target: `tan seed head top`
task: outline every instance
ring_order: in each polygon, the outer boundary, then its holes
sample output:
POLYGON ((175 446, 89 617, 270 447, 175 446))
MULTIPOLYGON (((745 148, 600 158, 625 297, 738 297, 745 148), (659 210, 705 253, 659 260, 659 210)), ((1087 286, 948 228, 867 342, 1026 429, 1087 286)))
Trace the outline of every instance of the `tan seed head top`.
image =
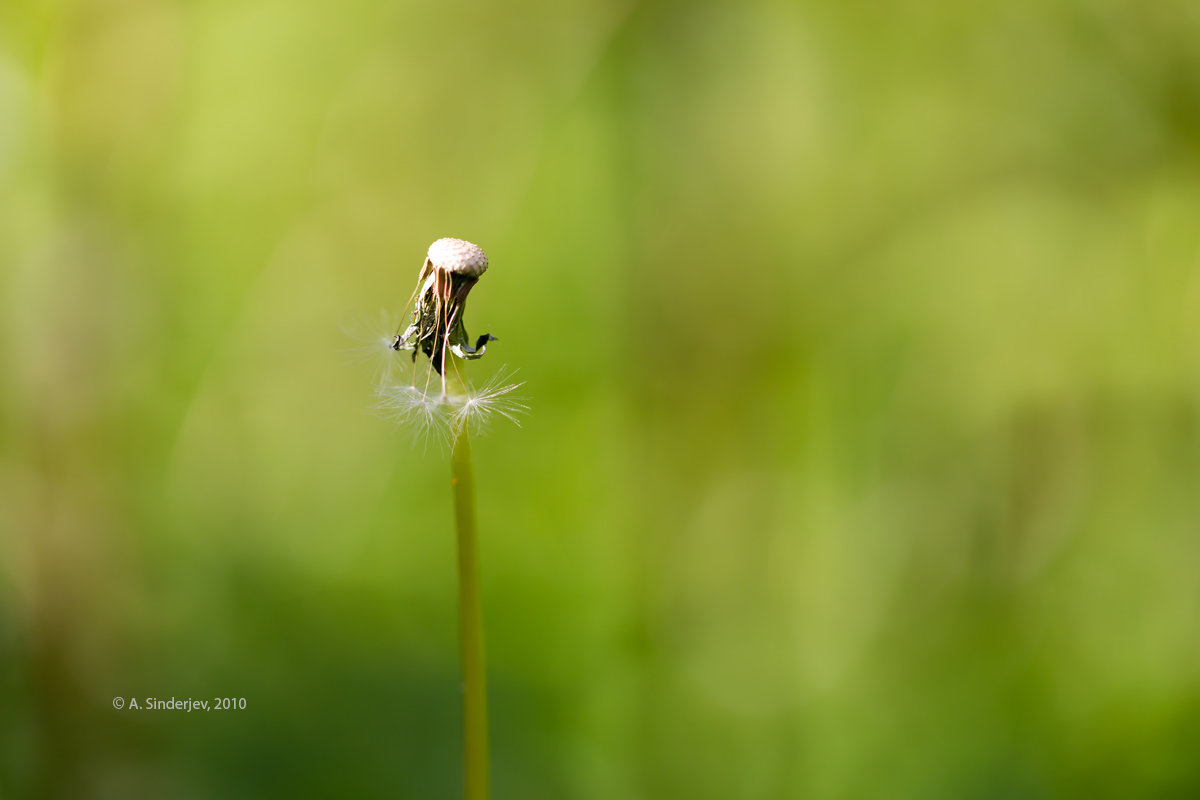
POLYGON ((488 268, 488 259, 483 250, 471 242, 454 238, 442 238, 435 241, 428 249, 427 257, 434 267, 452 273, 459 273, 478 278, 488 268))

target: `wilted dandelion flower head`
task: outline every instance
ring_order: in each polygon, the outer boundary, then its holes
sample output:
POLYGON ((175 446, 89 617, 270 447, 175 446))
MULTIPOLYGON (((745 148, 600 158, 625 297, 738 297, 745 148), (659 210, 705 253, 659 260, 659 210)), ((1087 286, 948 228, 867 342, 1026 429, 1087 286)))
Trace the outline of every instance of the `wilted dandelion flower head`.
POLYGON ((382 371, 376 390, 376 407, 401 422, 413 425, 419 432, 450 438, 465 426, 479 429, 495 413, 519 425, 518 416, 528 410, 511 394, 522 385, 508 382, 512 374, 502 371, 477 389, 469 384, 455 360, 446 360, 447 353, 465 361, 482 358, 489 343, 497 338, 485 333, 472 342, 466 331, 464 316, 467 296, 488 267, 488 258, 479 246, 461 239, 443 238, 434 242, 429 249, 410 302, 412 309, 411 323, 401 332, 375 339, 370 346, 386 348, 394 358, 411 351, 411 369, 391 367, 382 371))

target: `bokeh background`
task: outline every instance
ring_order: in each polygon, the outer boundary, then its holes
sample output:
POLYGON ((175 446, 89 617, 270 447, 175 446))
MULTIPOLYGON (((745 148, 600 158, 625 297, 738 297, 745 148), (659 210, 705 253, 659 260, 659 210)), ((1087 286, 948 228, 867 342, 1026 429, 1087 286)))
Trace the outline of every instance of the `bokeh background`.
POLYGON ((461 790, 453 535, 446 454, 372 412, 370 371, 346 358, 347 322, 402 310, 431 240, 452 235, 481 243, 493 265, 472 296, 469 327, 501 337, 470 375, 516 367, 531 414, 476 441, 497 798, 1193 798, 1200 793, 1200 7, 1190 0, 994 0, 504 3, 4 0, 0 15, 0 790, 2 798, 456 797, 461 790), (112 697, 246 697, 245 711, 216 713, 114 711, 112 697))

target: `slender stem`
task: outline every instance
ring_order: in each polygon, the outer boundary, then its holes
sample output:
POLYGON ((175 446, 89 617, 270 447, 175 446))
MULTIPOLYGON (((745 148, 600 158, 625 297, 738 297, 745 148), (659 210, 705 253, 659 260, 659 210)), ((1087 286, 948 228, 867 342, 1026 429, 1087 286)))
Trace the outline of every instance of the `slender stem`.
POLYGON ((453 447, 451 484, 453 488, 457 528, 459 583, 459 614, 463 701, 464 771, 464 792, 466 800, 487 800, 489 793, 489 773, 486 677, 479 572, 474 477, 467 426, 463 425, 456 435, 453 447))

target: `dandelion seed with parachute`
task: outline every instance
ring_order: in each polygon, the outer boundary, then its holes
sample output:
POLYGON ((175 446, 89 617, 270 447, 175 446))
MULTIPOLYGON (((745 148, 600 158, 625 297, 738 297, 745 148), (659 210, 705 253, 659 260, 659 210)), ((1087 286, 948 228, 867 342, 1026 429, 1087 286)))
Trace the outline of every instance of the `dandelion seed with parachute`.
POLYGON ((453 409, 451 424, 455 430, 466 426, 473 433, 477 434, 483 432, 490 417, 497 414, 521 428, 520 417, 529 411, 528 406, 512 393, 524 385, 524 382, 508 383, 514 373, 507 373, 502 370, 486 383, 477 388, 470 388, 463 394, 449 399, 453 409))
POLYGON ((393 380, 381 382, 377 387, 374 408, 390 419, 413 431, 417 441, 427 443, 432 440, 446 446, 452 442, 452 430, 449 407, 443 398, 420 387, 404 381, 393 380))
POLYGON ((381 309, 374 319, 365 314, 352 318, 341 325, 343 334, 358 344, 341 350, 345 363, 353 365, 364 365, 369 369, 371 378, 381 386, 392 379, 397 372, 397 368, 403 365, 399 354, 394 347, 396 336, 401 327, 403 316, 381 309))

